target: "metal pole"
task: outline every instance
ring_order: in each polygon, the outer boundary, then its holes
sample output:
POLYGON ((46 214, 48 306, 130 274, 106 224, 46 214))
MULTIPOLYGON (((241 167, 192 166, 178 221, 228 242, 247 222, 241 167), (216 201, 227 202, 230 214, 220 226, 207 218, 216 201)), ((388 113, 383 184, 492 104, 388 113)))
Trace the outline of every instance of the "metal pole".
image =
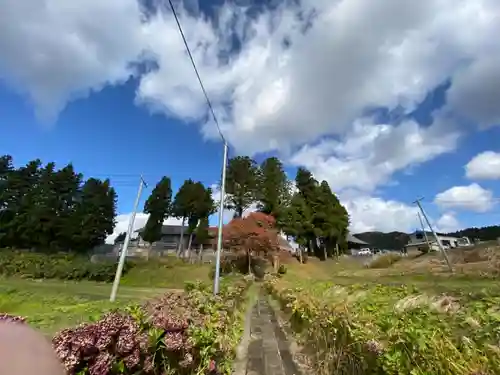
POLYGON ((426 231, 425 230, 421 215, 420 216, 420 212, 417 212, 417 215, 422 228, 423 234, 425 238, 426 243, 429 249, 429 252, 431 249, 430 242, 429 242, 426 231))
POLYGON ((222 169, 222 173, 220 193, 219 215, 218 228, 217 252, 216 255, 216 264, 214 281, 213 292, 216 296, 219 292, 220 263, 222 247, 222 235, 223 221, 224 203, 225 195, 226 173, 227 163, 228 145, 226 141, 224 141, 223 164, 222 169))
POLYGON ((449 260, 446 252, 432 226, 420 203, 420 199, 419 199, 414 202, 418 205, 418 206, 428 226, 433 234, 442 253, 444 257, 450 272, 453 272, 453 269, 449 260))
POLYGON ((110 301, 113 302, 115 301, 124 265, 129 244, 133 229, 135 219, 143 187, 145 183, 141 175, 139 187, 137 195, 135 202, 133 211, 130 218, 129 223, 128 229, 121 252, 119 262, 117 268, 113 285, 110 297, 110 301))

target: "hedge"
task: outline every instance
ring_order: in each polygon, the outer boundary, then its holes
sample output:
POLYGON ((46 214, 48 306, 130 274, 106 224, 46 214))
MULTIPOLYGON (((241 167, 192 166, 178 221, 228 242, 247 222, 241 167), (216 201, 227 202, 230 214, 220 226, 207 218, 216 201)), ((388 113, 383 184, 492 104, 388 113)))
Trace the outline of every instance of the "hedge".
MULTIPOLYGON (((116 262, 110 261, 105 261, 96 263, 92 263, 87 256, 72 254, 50 254, 22 251, 0 250, 0 275, 5 276, 14 276, 31 279, 51 279, 74 280, 87 280, 108 282, 113 281, 116 270, 116 262)), ((124 266, 124 274, 134 265, 128 262, 124 266)))
POLYGON ((290 284, 284 279, 274 279, 267 282, 267 289, 280 304, 299 342, 304 345, 318 374, 354 374, 441 375, 491 375, 500 373, 500 297, 481 294, 456 297, 441 295, 427 295, 412 287, 404 286, 359 286, 341 287, 333 284, 309 281, 290 284))
MULTIPOLYGON (((65 368, 68 375, 105 375, 124 374, 128 375, 185 374, 231 374, 237 346, 242 336, 244 312, 247 306, 250 281, 241 278, 222 282, 219 295, 214 297, 210 286, 199 283, 189 283, 184 292, 170 292, 141 306, 131 306, 126 310, 109 313, 96 322, 61 331, 52 340, 55 352, 65 368)), ((22 318, 0 314, 0 320, 22 323, 22 318)))

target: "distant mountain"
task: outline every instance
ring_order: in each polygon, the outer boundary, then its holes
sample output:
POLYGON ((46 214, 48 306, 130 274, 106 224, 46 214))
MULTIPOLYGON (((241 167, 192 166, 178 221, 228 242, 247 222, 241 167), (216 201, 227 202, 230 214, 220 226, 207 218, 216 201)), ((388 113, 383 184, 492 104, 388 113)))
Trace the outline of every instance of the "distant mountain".
POLYGON ((355 234, 354 236, 366 242, 372 246, 381 249, 401 250, 409 241, 409 234, 401 232, 394 231, 389 233, 377 232, 366 232, 355 234))
POLYGON ((500 224, 495 226, 490 226, 478 228, 474 227, 465 229, 455 232, 451 233, 447 233, 447 235, 457 237, 468 237, 471 239, 478 239, 484 241, 490 241, 495 240, 500 237, 500 224))
MULTIPOLYGON (((376 232, 366 232, 354 234, 354 236, 366 242, 372 246, 382 249, 391 249, 398 250, 403 248, 409 241, 410 234, 395 231, 390 233, 376 232)), ((490 226, 478 228, 474 227, 464 229, 459 231, 443 234, 447 236, 458 237, 469 237, 471 240, 478 239, 482 241, 488 241, 495 240, 500 237, 500 225, 498 226, 490 226)))

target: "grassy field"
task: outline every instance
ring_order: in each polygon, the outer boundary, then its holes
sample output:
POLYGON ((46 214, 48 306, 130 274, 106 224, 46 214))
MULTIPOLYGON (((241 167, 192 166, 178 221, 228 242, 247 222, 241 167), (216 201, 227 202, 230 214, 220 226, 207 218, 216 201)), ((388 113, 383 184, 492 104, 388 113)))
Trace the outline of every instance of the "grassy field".
POLYGON ((500 294, 500 283, 496 280, 500 272, 500 247, 492 245, 488 247, 484 245, 478 248, 466 250, 455 250, 455 253, 449 252, 449 256, 453 266, 454 272, 450 273, 440 254, 436 253, 423 255, 417 252, 412 253, 392 264, 378 268, 370 268, 366 266, 367 258, 343 257, 337 260, 320 261, 314 258, 310 258, 309 262, 302 265, 292 261, 288 266, 288 273, 286 277, 290 279, 306 279, 320 281, 329 281, 340 285, 363 284, 381 284, 391 286, 405 285, 416 286, 425 291, 436 293, 443 293, 462 294, 479 292, 487 289, 490 293, 500 294))
POLYGON ((186 281, 193 281, 197 280, 208 281, 210 268, 206 265, 191 265, 178 261, 167 262, 149 262, 133 269, 122 278, 116 303, 109 303, 109 297, 111 290, 111 283, 84 282, 76 282, 53 280, 28 280, 12 278, 6 278, 0 279, 0 313, 5 313, 27 317, 28 322, 47 334, 52 334, 61 329, 97 319, 105 312, 134 303, 139 303, 145 300, 159 295, 169 289, 182 289, 186 281))
POLYGON ((411 255, 392 262, 383 262, 372 268, 363 260, 349 257, 321 262, 311 258, 307 264, 289 263, 287 275, 269 280, 266 285, 274 301, 278 302, 283 312, 283 319, 290 328, 302 349, 305 366, 312 373, 322 375, 333 374, 375 374, 447 375, 500 374, 500 284, 498 280, 500 247, 493 246, 476 249, 450 251, 454 272, 449 272, 439 254, 411 255))

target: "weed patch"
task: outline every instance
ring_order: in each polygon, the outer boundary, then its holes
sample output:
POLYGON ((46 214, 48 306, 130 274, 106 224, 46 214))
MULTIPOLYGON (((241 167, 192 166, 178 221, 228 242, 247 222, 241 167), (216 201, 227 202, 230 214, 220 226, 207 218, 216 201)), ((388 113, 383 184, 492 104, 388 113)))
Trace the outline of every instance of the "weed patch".
POLYGON ((266 282, 267 290, 280 304, 301 344, 310 347, 316 374, 395 374, 422 375, 426 374, 451 375, 500 374, 500 331, 499 296, 483 295, 479 299, 466 295, 455 297, 443 295, 427 295, 415 287, 378 285, 354 285, 339 287, 330 282, 290 281, 280 277, 266 282))

